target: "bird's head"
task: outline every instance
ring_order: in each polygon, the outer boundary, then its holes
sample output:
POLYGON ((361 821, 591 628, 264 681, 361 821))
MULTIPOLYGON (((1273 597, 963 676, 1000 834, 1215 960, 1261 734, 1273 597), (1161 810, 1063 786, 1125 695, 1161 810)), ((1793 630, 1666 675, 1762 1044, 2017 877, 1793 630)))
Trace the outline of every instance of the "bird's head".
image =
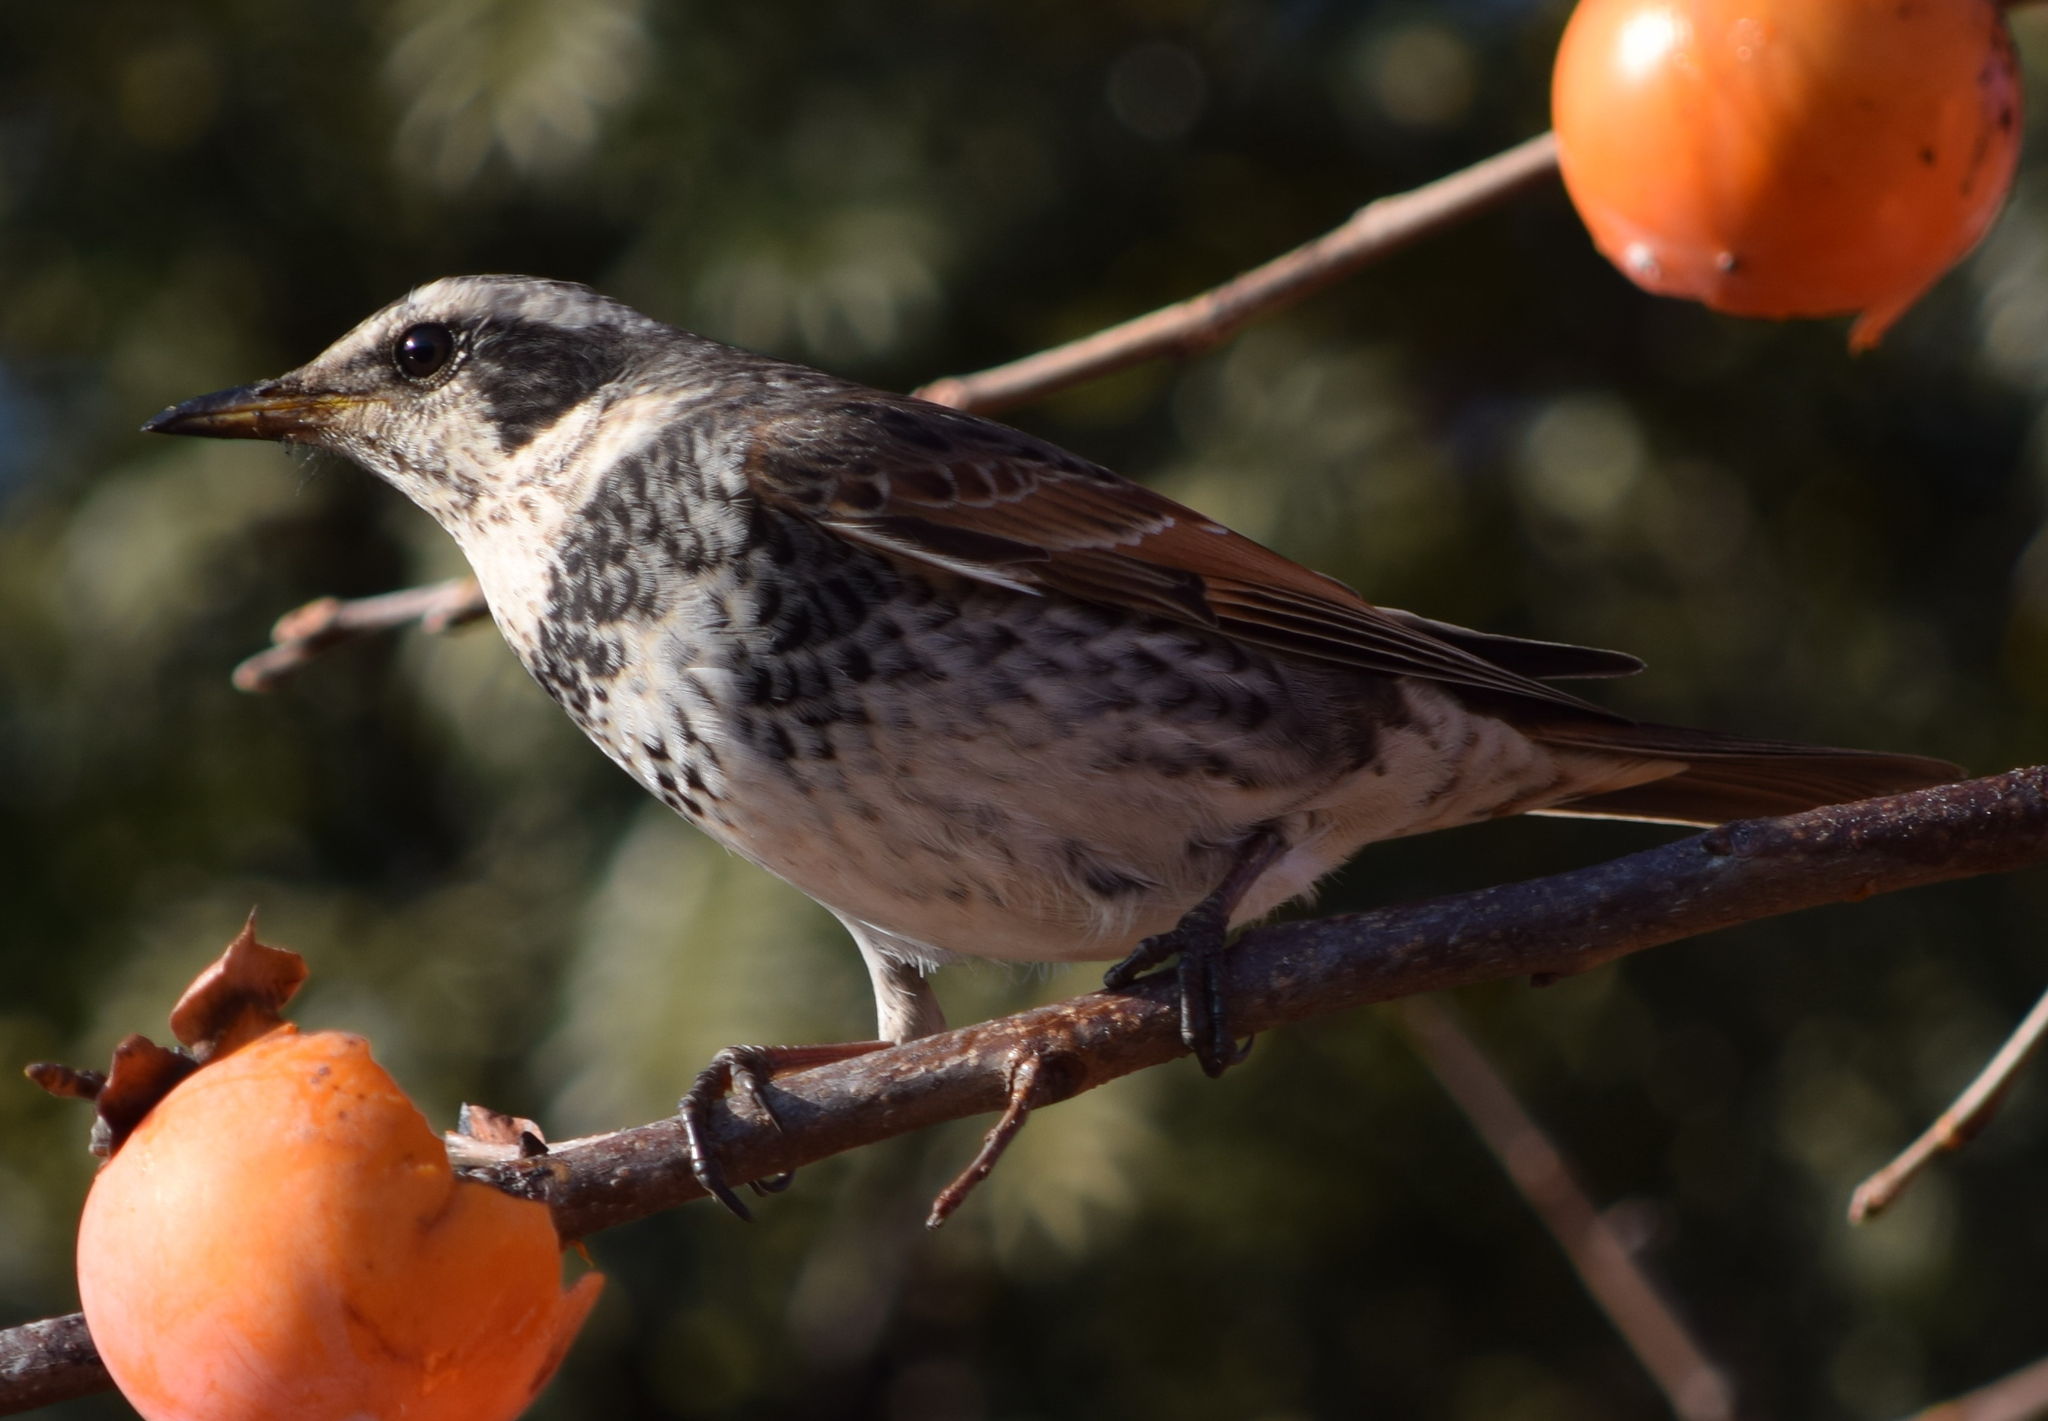
POLYGON ((147 432, 296 442, 345 454, 382 476, 451 528, 475 520, 512 492, 508 484, 546 479, 548 461, 521 457, 566 417, 624 380, 637 357, 668 328, 580 285, 525 276, 451 277, 426 285, 368 318, 309 363, 275 379, 204 395, 167 409, 143 426, 147 432))

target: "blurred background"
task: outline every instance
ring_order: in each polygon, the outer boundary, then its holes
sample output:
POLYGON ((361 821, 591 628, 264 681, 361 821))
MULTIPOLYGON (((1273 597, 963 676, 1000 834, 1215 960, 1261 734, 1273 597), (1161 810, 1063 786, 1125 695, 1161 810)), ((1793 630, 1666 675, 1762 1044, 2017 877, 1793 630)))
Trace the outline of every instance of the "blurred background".
MULTIPOLYGON (((864 1036, 871 1011, 855 953, 826 915, 669 817, 586 744, 485 627, 350 647, 261 698, 227 682, 279 613, 321 593, 367 594, 459 571, 452 544, 396 495, 347 465, 264 446, 144 439, 137 424, 170 401, 290 368, 411 284, 458 271, 520 271, 581 280, 701 332, 899 389, 1029 352, 1208 285, 1336 223, 1368 198, 1434 178, 1542 129, 1562 0, 1093 0, 1087 4, 371 0, 103 0, 0 9, 0 1059, 100 1062, 123 1032, 158 1033, 176 991, 258 905, 266 936, 312 959, 302 1021, 359 1029, 443 1125, 464 1097, 539 1118, 558 1137, 657 1117, 721 1044, 864 1036)), ((1743 324, 1637 293, 1598 259, 1554 185, 1422 245, 1197 361, 1134 371, 1009 415, 1393 603, 1466 624, 1641 652, 1651 673, 1595 692, 1633 713, 1738 731, 1943 755, 1987 771, 2048 758, 2048 184, 2031 143, 2014 202, 1986 244, 1866 358, 1846 355, 1843 323, 1743 324)), ((748 1229, 703 1205, 592 1240, 613 1285, 537 1417, 746 1418, 1590 1421, 1660 1415, 1660 1398, 1383 1012, 1273 1034, 1220 1083, 1181 1062, 1048 1111, 943 1234, 919 1227, 929 1193, 972 1153, 978 1122, 810 1169, 748 1229)), ((2048 1089, 2024 1084, 1992 1131, 1872 1228, 1844 1225, 1846 1195, 1950 1098, 2048 981, 2048 880, 2029 874, 1830 909, 1661 949, 1541 992, 1506 983, 1459 997, 1484 1042, 1762 1418, 1888 1418, 2048 1354, 2048 1089)), ((86 1119, 23 1083, 0 1085, 0 1321, 68 1311, 86 1119)), ((1664 830, 1532 819, 1372 849, 1329 889, 1325 907, 1358 907, 1568 868, 1659 841, 1664 830)), ((939 984, 957 1020, 1088 989, 1095 975, 952 968, 939 984)), ((2019 11, 2022 52, 2048 61, 2048 16, 2019 11)), ((127 1414, 104 1398, 47 1412, 81 1420, 127 1414)))

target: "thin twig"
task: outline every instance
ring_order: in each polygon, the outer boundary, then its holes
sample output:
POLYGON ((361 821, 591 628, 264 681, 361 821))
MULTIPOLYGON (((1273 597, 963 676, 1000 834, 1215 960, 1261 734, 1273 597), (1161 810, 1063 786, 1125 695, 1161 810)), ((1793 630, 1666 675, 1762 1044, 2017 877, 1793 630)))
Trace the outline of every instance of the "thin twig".
POLYGON ((1037 1050, 1026 1051, 1013 1062, 1008 1100, 996 1124, 988 1131, 974 1159, 934 1197, 925 1222, 928 1229, 939 1229, 991 1173, 1021 1131, 1038 1099, 1038 1084, 1047 1058, 1037 1050))
MULTIPOLYGON (((1490 207, 1555 171, 1555 143, 1546 133, 1447 177, 1370 203, 1335 230, 1211 290, 1090 336, 977 374, 939 379, 916 392, 924 398, 972 412, 996 411, 1162 355, 1184 355, 1216 345, 1256 318, 1284 307, 1430 234, 1490 207)), ((484 617, 488 609, 474 580, 466 578, 359 599, 322 598, 282 617, 272 632, 274 646, 245 660, 234 672, 234 685, 247 692, 267 691, 333 647, 420 621, 432 632, 484 617)))
POLYGON ((2037 1421, 2048 1414, 2048 1359, 2043 1359, 1976 1390, 1916 1412, 1908 1421, 2037 1421))
POLYGON ((242 661, 231 674, 234 686, 246 692, 266 692, 331 647, 417 622, 428 632, 439 632, 488 616, 488 608, 474 577, 464 577, 357 599, 319 598, 282 616, 272 629, 273 646, 242 661))
MULTIPOLYGON (((1423 992, 1506 978, 1571 975, 1637 951, 1743 922, 1938 882, 2048 863, 2048 765, 1777 819, 1746 821, 1571 873, 1368 913, 1271 926, 1246 933, 1217 966, 1232 1021, 1249 1033, 1423 992)), ((1100 992, 772 1081, 767 1088, 779 1126, 717 1101, 707 1114, 707 1135, 733 1181, 770 1177, 867 1144, 1007 1106, 1018 1053, 1055 1049, 1062 1068, 1040 1076, 1032 1104, 1038 1109, 1183 1054, 1173 981, 1154 978, 1117 993, 1100 992)), ((671 1119, 558 1146, 547 1155, 497 1164, 479 1173, 504 1189, 548 1202, 564 1239, 576 1239, 703 1196, 671 1119)), ((67 1397, 106 1385, 46 1356, 39 1334, 18 1328, 0 1334, 0 1415, 59 1399, 51 1371, 69 1376, 67 1397)))
POLYGON ((1469 1120, 1529 1206, 1560 1245, 1584 1286, 1661 1390, 1680 1421, 1727 1421, 1735 1415, 1733 1389, 1595 1206, 1555 1143, 1547 1136, 1447 1006, 1424 996, 1401 1000, 1397 1018, 1421 1058, 1469 1120))
POLYGON ((1856 1188, 1849 1207, 1850 1222, 1863 1224, 1888 1208, 1937 1156, 1959 1149, 1973 1139, 1989 1123, 2009 1091, 2018 1073, 2048 1039, 2048 993, 2044 993, 2021 1023, 1962 1094, 1906 1149, 1856 1188))
POLYGON ((1485 210, 1556 172, 1556 140, 1546 132, 1467 168, 1404 193, 1383 197, 1364 206, 1341 226, 1211 290, 1064 345, 971 375, 938 379, 915 392, 924 399, 976 412, 1000 410, 1153 358, 1193 354, 1215 346, 1258 317, 1291 304, 1439 230, 1485 210))

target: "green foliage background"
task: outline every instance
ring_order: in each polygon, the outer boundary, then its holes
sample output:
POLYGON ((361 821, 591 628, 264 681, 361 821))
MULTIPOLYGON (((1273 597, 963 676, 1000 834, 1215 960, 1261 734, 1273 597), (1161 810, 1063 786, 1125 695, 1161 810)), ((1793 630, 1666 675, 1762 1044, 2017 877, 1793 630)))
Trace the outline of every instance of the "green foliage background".
MULTIPOLYGON (((0 9, 0 1061, 99 1060, 125 1031, 157 1031, 174 992, 258 903, 268 935, 313 959, 302 1020, 359 1029, 444 1123, 463 1097, 540 1117, 559 1135, 656 1117, 718 1045, 864 1035, 869 1007, 853 953, 824 914, 668 818, 582 741, 486 630, 349 649, 268 698, 231 691, 226 673, 286 607, 451 573, 456 554, 422 516, 353 468, 261 447, 143 439, 137 423, 171 400, 289 368, 408 285, 455 271, 516 270, 587 280, 678 324, 899 388, 1023 353, 1207 285, 1334 223, 1367 198, 1429 179, 1541 129, 1562 4, 1534 0, 659 3, 655 0, 104 0, 0 9)), ((1164 488, 1388 602, 1475 625, 1641 651, 1653 671, 1610 695, 1636 713, 1750 732, 1939 753, 1987 770, 2048 757, 2048 545, 2038 538, 2048 466, 2048 195, 2031 148, 2015 202, 1988 243, 1867 358, 1847 357, 1841 324, 1743 324, 1636 293, 1595 257, 1561 196, 1547 190, 1420 247, 1201 360, 1147 368, 1017 413, 1017 421, 1164 488)), ((812 1169, 749 1230, 703 1206, 594 1240, 612 1290, 538 1416, 757 1418, 1597 1421, 1659 1414, 1660 1402, 1470 1133, 1377 1013, 1275 1035, 1220 1084, 1173 1067, 1045 1113, 983 1194, 939 1237, 918 1227, 927 1195, 973 1148, 967 1127, 812 1169)), ((1872 1229, 1840 1222, 1848 1189, 1941 1106, 2048 980, 2042 880, 2023 875, 1811 914, 1662 950, 1541 992, 1511 983, 1465 995, 1481 1035, 1763 1416, 1885 1418, 2048 1353, 2045 1092, 2024 1086, 1995 1130, 1872 1229)), ((0 1088, 0 1319, 74 1307, 67 1250, 89 1172, 81 1114, 22 1085, 0 1088)), ((1324 898, 1348 908, 1564 868, 1651 842, 1656 830, 1527 820, 1370 851, 1324 898)), ((1087 988, 1091 976, 953 969, 940 985, 960 1019, 1087 988)), ((2042 19, 2019 12, 2023 50, 2048 54, 2042 19)), ((106 1399, 50 1415, 125 1415, 106 1399)))

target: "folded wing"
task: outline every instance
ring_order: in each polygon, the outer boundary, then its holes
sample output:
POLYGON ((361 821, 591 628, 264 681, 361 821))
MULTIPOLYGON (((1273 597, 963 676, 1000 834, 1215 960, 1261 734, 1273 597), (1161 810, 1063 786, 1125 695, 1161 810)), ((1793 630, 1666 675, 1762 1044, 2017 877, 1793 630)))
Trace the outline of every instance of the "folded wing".
POLYGON ((758 497, 892 555, 1025 591, 1050 591, 1216 630, 1247 643, 1383 675, 1418 677, 1616 721, 1622 718, 1545 684, 1537 678, 1619 676, 1640 669, 1641 662, 1620 653, 1487 635, 1371 604, 1341 583, 1306 568, 1173 501, 1023 433, 939 406, 864 393, 838 403, 756 424, 747 452, 747 470, 758 497))

